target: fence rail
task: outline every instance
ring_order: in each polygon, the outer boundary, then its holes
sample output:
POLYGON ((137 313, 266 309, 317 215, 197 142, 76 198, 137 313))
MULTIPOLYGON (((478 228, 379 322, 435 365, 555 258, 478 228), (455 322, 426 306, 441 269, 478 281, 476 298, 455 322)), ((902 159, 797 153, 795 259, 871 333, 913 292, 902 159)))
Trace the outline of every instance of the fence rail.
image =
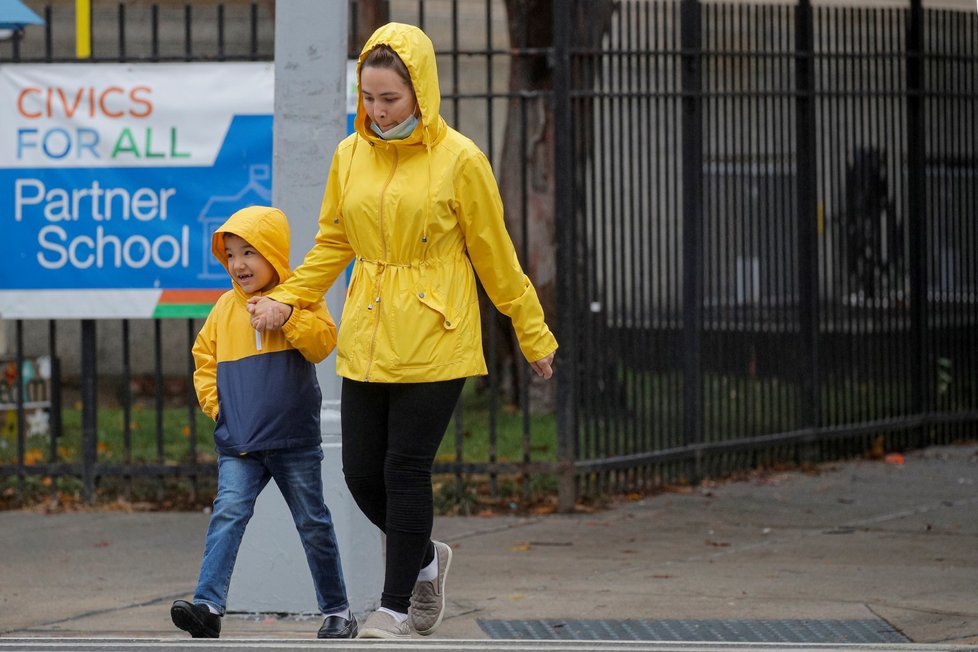
MULTIPOLYGON (((978 14, 925 8, 916 0, 901 8, 812 7, 809 1, 782 5, 641 0, 573 2, 553 14, 553 42, 539 43, 526 15, 507 17, 497 2, 462 2, 399 4, 392 18, 431 27, 441 68, 444 116, 481 145, 500 174, 510 228, 525 263, 551 250, 555 327, 561 346, 553 405, 512 358, 509 333, 489 309, 483 323, 490 377, 469 383, 434 469, 449 480, 440 489, 460 501, 484 480, 492 494, 558 487, 564 509, 582 494, 652 488, 779 462, 812 462, 975 437, 978 420, 978 135, 978 14), (552 205, 554 243, 539 241, 539 205, 552 205)), ((163 320, 148 324, 79 324, 80 369, 60 369, 67 323, 14 322, 16 370, 30 357, 45 356, 52 362, 52 433, 42 456, 29 455, 24 393, 17 392, 11 456, 0 467, 0 477, 16 478, 18 495, 25 494, 27 478, 79 478, 90 501, 100 479, 154 478, 161 496, 167 478, 189 478, 191 494, 214 471, 192 390, 189 349, 199 321, 163 320), (133 460, 133 442, 147 435, 129 428, 141 403, 133 395, 135 355, 151 350, 152 459, 133 460), (123 444, 113 459, 100 449, 99 380, 116 380, 123 444), (81 453, 69 463, 60 449, 64 403, 61 378, 79 378, 81 453), (99 340, 118 337, 122 360, 110 370, 97 355, 99 340), (166 412, 175 410, 187 431, 174 460, 166 412), (24 343, 24 328, 48 333, 24 343), (167 380, 185 379, 168 393, 167 380)), ((98 61, 271 59, 270 3, 132 7, 95 1, 101 24, 93 49, 98 61)), ((0 44, 0 63, 72 60, 61 32, 69 19, 46 6, 44 39, 0 44)), ((351 5, 351 53, 361 41, 355 3, 351 5)))
POLYGON ((566 294, 584 297, 567 316, 584 325, 583 341, 602 344, 582 347, 575 411, 580 432, 577 467, 591 487, 613 490, 687 479, 772 460, 822 460, 871 450, 878 437, 893 449, 974 435, 977 262, 975 258, 975 128, 969 120, 976 108, 974 43, 963 36, 978 23, 975 15, 910 7, 878 9, 771 5, 624 2, 603 47, 576 51, 574 65, 595 70, 601 84, 571 90, 577 130, 570 139, 592 155, 571 156, 578 248, 574 251, 583 271, 566 294))

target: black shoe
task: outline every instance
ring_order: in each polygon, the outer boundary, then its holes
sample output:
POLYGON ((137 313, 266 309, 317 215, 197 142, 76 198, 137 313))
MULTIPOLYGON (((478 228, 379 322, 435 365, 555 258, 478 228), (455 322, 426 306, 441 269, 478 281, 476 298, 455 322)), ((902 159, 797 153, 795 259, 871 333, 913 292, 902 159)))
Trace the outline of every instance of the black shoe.
POLYGON ((209 608, 205 605, 193 604, 183 600, 175 600, 171 607, 171 618, 173 622, 179 629, 189 632, 193 638, 219 638, 221 629, 221 616, 210 612, 209 608))
POLYGON ((332 615, 324 619, 324 621, 317 634, 317 638, 322 639, 352 639, 357 638, 358 632, 358 626, 355 618, 346 619, 336 615, 332 615))

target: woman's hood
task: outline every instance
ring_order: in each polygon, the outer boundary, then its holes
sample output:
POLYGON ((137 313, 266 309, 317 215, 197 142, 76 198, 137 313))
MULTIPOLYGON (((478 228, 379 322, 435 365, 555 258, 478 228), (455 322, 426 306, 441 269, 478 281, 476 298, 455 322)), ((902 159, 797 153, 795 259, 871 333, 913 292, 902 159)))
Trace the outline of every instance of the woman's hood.
POLYGON ((437 141, 445 127, 440 117, 440 92, 434 47, 427 35, 416 26, 399 23, 389 23, 376 30, 363 47, 357 63, 357 76, 358 88, 357 109, 354 125, 360 136, 372 141, 384 142, 369 128, 370 120, 365 111, 359 87, 361 69, 363 61, 372 49, 379 45, 386 45, 394 51, 407 67, 418 102, 421 127, 401 142, 411 144, 437 141))
MULTIPOLYGON (((213 254, 227 271, 228 267, 227 255, 223 239, 223 233, 232 233, 244 239, 269 261, 278 275, 280 284, 292 275, 289 261, 290 249, 290 228, 285 214, 280 209, 264 206, 252 206, 240 210, 231 215, 226 222, 213 233, 211 245, 213 254)), ((241 290, 231 274, 235 289, 241 290)))

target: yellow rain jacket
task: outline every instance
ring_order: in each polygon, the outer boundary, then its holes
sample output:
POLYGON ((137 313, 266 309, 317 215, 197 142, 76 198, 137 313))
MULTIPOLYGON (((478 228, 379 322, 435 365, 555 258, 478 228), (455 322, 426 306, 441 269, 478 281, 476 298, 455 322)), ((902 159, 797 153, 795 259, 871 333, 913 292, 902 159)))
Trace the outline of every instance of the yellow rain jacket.
POLYGON ((411 136, 388 142, 374 135, 360 95, 353 133, 339 144, 333 155, 320 214, 316 243, 292 278, 269 293, 269 297, 299 308, 318 301, 354 258, 355 262, 340 323, 337 353, 337 374, 354 380, 377 382, 428 382, 486 374, 475 273, 498 310, 511 318, 524 357, 534 362, 557 350, 557 341, 547 326, 536 291, 522 269, 504 223, 502 201, 488 160, 472 141, 447 125, 439 113, 440 97, 434 50, 430 39, 416 26, 392 23, 379 28, 363 48, 357 67, 358 80, 363 60, 373 47, 384 43, 393 49, 407 66, 417 96, 420 120, 411 136))
MULTIPOLYGON (((314 365, 326 358, 336 344, 336 327, 321 299, 305 309, 295 309, 281 329, 259 333, 251 328, 247 304, 248 296, 231 274, 233 287, 218 299, 197 336, 192 351, 195 362, 194 385, 202 410, 216 421, 214 435, 217 451, 232 456, 254 451, 319 445, 321 441, 320 416, 322 398, 314 365)), ((274 268, 280 281, 289 278, 290 231, 286 216, 276 208, 253 206, 235 212, 214 234, 211 242, 213 254, 227 270, 228 261, 223 239, 225 233, 234 233, 251 244, 274 268)))

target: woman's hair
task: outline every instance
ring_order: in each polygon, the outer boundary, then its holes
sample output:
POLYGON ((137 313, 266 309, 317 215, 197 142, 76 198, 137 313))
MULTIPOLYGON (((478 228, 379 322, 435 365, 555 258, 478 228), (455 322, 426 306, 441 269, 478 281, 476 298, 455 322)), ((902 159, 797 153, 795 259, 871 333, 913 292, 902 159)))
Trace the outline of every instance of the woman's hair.
POLYGON ((399 75, 409 88, 413 88, 411 77, 404 63, 391 47, 385 44, 381 44, 374 47, 367 55, 364 59, 361 65, 361 69, 366 67, 385 68, 392 70, 399 75))

